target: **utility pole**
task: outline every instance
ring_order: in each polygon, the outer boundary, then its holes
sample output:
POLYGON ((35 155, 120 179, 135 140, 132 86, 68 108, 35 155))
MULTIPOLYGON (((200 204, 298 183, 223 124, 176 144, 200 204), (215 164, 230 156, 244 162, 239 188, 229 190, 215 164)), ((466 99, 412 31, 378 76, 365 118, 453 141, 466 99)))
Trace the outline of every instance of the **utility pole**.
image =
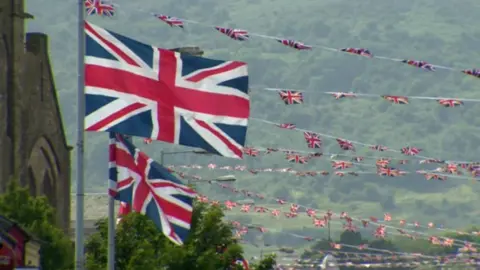
POLYGON ((330 218, 328 218, 328 224, 327 222, 328 230, 328 241, 331 242, 332 242, 331 237, 331 231, 330 222, 330 218))

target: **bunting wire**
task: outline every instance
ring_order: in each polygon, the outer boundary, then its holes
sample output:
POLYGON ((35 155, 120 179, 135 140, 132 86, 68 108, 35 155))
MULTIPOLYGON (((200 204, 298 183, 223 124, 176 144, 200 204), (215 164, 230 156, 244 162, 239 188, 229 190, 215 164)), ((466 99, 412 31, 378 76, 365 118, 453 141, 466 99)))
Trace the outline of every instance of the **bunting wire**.
MULTIPOLYGON (((284 127, 285 124, 278 123, 263 119, 250 117, 249 119, 254 121, 268 124, 287 129, 316 134, 326 138, 333 139, 338 140, 336 139, 341 139, 357 145, 363 146, 373 150, 379 147, 378 145, 369 144, 357 141, 350 140, 345 138, 339 137, 332 135, 313 131, 304 129, 298 128, 293 124, 289 124, 293 127, 284 127)), ((441 160, 445 163, 459 164, 470 163, 478 163, 473 161, 463 161, 445 160, 441 160)), ((407 155, 410 157, 422 159, 427 160, 439 160, 437 159, 416 154, 414 155, 407 155)), ((398 153, 402 154, 402 151, 382 146, 383 147, 381 151, 384 151, 398 153)))
POLYGON ((300 89, 282 88, 272 88, 269 87, 265 88, 249 88, 252 89, 256 89, 260 90, 276 92, 280 94, 283 101, 287 104, 296 104, 290 100, 285 100, 282 94, 288 98, 288 95, 292 96, 298 93, 320 94, 324 94, 333 96, 336 100, 350 98, 364 97, 371 98, 380 98, 386 100, 391 103, 396 104, 409 104, 409 100, 430 100, 435 101, 441 106, 450 108, 457 107, 464 105, 464 102, 480 103, 480 99, 465 98, 451 97, 441 97, 419 96, 408 96, 380 94, 374 94, 355 92, 349 91, 351 92, 324 92, 304 90, 300 89))
MULTIPOLYGON (((362 56, 369 58, 374 58, 378 59, 404 63, 428 71, 435 71, 435 69, 442 69, 450 71, 460 72, 475 77, 480 78, 480 71, 476 69, 472 69, 466 70, 432 64, 422 61, 411 60, 374 55, 368 49, 362 48, 343 48, 341 49, 329 47, 321 45, 308 45, 294 40, 260 34, 254 33, 250 33, 245 30, 236 29, 214 26, 191 20, 181 19, 163 15, 163 19, 157 15, 156 17, 173 27, 174 26, 183 28, 183 22, 186 22, 203 26, 215 29, 221 33, 226 35, 235 40, 242 41, 246 41, 252 36, 274 40, 286 46, 299 50, 310 50, 313 48, 317 48, 333 52, 350 54, 362 56), (174 18, 178 23, 171 23, 174 18)), ((276 123, 261 119, 251 118, 253 120, 274 125, 281 125, 276 123)), ((378 97, 378 95, 357 93, 351 93, 358 96, 369 97, 378 97)), ((102 16, 111 16, 104 14, 98 10, 94 10, 88 14, 90 15, 95 14, 102 16)), ((428 100, 439 99, 432 97, 417 97, 413 96, 408 98, 415 99, 423 99, 428 100)), ((371 148, 376 146, 354 141, 349 142, 359 145, 366 146, 371 148)), ((315 133, 324 137, 333 139, 337 139, 339 138, 327 134, 315 133)), ((470 99, 464 99, 459 101, 472 102, 478 102, 480 100, 470 99)), ((446 161, 446 163, 465 163, 467 162, 450 161, 446 161)), ((418 155, 414 156, 418 158, 429 159, 431 158, 418 155)), ((389 149, 387 151, 402 153, 399 150, 389 149)), ((332 92, 326 92, 323 94, 336 94, 332 92)), ((396 228, 392 226, 382 225, 389 228, 396 228)), ((305 130, 296 128, 298 130, 308 132, 310 132, 305 130)), ((88 2, 93 2, 90 0, 86 0, 86 6, 88 2)), ((94 3, 101 3, 101 1, 94 1, 94 3)))
MULTIPOLYGON (((371 217, 369 218, 363 218, 351 217, 345 211, 339 214, 331 211, 332 210, 325 211, 318 209, 312 208, 299 204, 292 203, 295 209, 302 208, 308 213, 312 211, 325 213, 325 215, 330 220, 332 216, 339 217, 342 219, 360 222, 365 226, 366 225, 371 224, 379 226, 377 229, 380 237, 381 235, 381 228, 390 229, 398 232, 402 235, 412 238, 416 236, 422 236, 427 238, 431 241, 435 240, 430 234, 400 227, 388 225, 387 219, 383 222, 379 219, 371 217), (414 233, 414 236, 408 233, 414 233)), ((290 203, 286 200, 282 199, 278 199, 248 191, 243 191, 242 194, 247 197, 250 197, 252 193, 258 198, 263 199, 267 198, 276 200, 280 204, 290 203)), ((466 246, 473 243, 467 243, 463 240, 447 237, 439 237, 445 239, 445 242, 455 246, 466 246)), ((223 189, 227 189, 232 191, 238 193, 237 189, 225 184, 214 183, 223 189)), ((469 235, 479 237, 480 232, 471 232, 473 233, 455 231, 458 235, 469 235)), ((399 222, 404 226, 412 225, 416 228, 419 228, 419 222, 407 223, 404 219, 399 222)), ((430 229, 436 229, 435 224, 431 223, 431 227, 427 227, 430 229)), ((388 222, 392 220, 389 214, 388 222)), ((472 245, 477 245, 476 243, 472 245)))
MULTIPOLYGON (((426 71, 432 72, 438 69, 449 71, 462 73, 473 77, 480 78, 480 69, 462 69, 435 64, 432 64, 425 61, 376 55, 366 48, 355 48, 351 47, 341 48, 336 48, 323 45, 306 44, 295 39, 290 39, 283 37, 272 36, 259 33, 250 32, 243 29, 224 27, 204 23, 194 20, 180 18, 168 15, 144 11, 137 9, 140 12, 149 14, 162 21, 171 27, 185 28, 186 23, 209 28, 227 36, 234 40, 242 42, 247 41, 252 37, 256 37, 266 39, 277 41, 279 43, 297 50, 303 51, 304 50, 310 51, 314 48, 337 53, 360 56, 366 58, 383 60, 406 64, 426 71)), ((87 2, 93 0, 85 0, 87 2)))

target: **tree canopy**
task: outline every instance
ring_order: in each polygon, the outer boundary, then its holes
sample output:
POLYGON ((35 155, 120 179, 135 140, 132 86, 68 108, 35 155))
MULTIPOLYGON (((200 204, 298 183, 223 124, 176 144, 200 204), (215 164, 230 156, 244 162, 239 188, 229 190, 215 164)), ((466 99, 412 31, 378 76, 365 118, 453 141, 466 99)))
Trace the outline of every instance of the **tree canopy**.
MULTIPOLYGON (((169 269, 174 270, 189 269, 193 270, 237 268, 232 265, 232 261, 243 256, 243 249, 233 237, 231 226, 223 221, 224 216, 221 208, 197 202, 194 207, 190 234, 186 242, 181 246, 175 245, 163 235, 149 218, 136 212, 126 215, 118 225, 116 232, 116 266, 120 269, 128 270, 159 269, 169 269)), ((108 234, 107 219, 101 219, 97 224, 98 231, 89 238, 86 245, 87 255, 87 268, 92 270, 105 268, 107 263, 108 234)), ((256 269, 270 270, 275 262, 273 257, 267 257, 261 261, 256 269)))
POLYGON ((19 224, 26 231, 41 241, 41 248, 40 252, 42 269, 57 270, 69 270, 73 268, 73 244, 65 233, 55 225, 54 210, 45 196, 35 197, 31 196, 28 188, 19 187, 13 180, 8 186, 6 192, 0 195, 0 214, 19 224))

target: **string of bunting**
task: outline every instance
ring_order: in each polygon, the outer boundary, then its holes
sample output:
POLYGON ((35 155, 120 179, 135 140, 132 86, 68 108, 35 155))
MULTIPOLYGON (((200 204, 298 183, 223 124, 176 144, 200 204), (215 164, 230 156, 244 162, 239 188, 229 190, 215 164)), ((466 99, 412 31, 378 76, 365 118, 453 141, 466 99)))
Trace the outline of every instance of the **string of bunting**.
MULTIPOLYGON (((382 164, 388 163, 387 159, 383 160, 378 160, 377 163, 382 165, 375 165, 355 163, 347 161, 336 160, 332 161, 332 168, 337 171, 317 170, 296 170, 290 167, 274 168, 249 168, 244 165, 237 165, 233 166, 229 165, 224 166, 213 163, 211 163, 205 166, 196 164, 180 165, 167 165, 171 169, 197 169, 222 170, 226 171, 247 172, 255 175, 259 173, 282 173, 294 175, 300 177, 306 177, 327 176, 332 174, 339 177, 352 176, 358 176, 364 174, 369 174, 392 177, 400 177, 411 173, 411 172, 389 167, 382 164), (346 169, 351 168, 354 164, 368 166, 376 168, 376 171, 369 171, 347 170, 346 169)), ((440 167, 435 170, 419 170, 415 172, 424 176, 426 180, 434 180, 445 181, 449 178, 472 180, 465 176, 455 175, 455 172, 449 171, 446 171, 453 167, 447 165, 446 167, 440 167), (440 172, 445 172, 450 174, 444 174, 440 172)))
MULTIPOLYGON (((269 206, 264 206, 256 204, 252 207, 253 202, 244 203, 228 200, 221 202, 217 200, 209 200, 207 196, 200 194, 197 198, 198 202, 208 203, 214 206, 221 206, 227 211, 232 211, 240 206, 240 213, 248 213, 252 212, 259 214, 269 214, 273 217, 278 218, 283 214, 287 218, 297 218, 299 213, 299 206, 295 204, 290 204, 288 212, 281 208, 273 208, 269 206)), ((335 220, 333 213, 327 211, 327 217, 330 213, 330 217, 318 218, 316 211, 312 209, 307 209, 306 214, 309 218, 313 218, 313 225, 317 228, 325 228, 327 223, 341 224, 343 230, 353 232, 357 232, 361 229, 366 230, 370 230, 368 224, 363 224, 359 229, 344 211, 340 215, 339 220, 335 220)), ((427 237, 423 235, 408 234, 407 232, 389 231, 388 234, 406 237, 413 240, 418 239, 428 240, 432 245, 436 245, 448 247, 454 246, 458 247, 465 252, 476 252, 476 248, 470 243, 459 244, 455 238, 453 242, 446 238, 444 239, 438 237, 432 236, 427 237)), ((235 237, 239 240, 252 228, 264 233, 270 230, 262 225, 256 225, 250 224, 247 226, 241 226, 240 222, 236 221, 231 221, 232 225, 236 228, 235 237)), ((381 225, 373 230, 372 235, 377 238, 383 239, 387 237, 387 230, 381 225)), ((346 247, 354 247, 360 249, 375 250, 364 244, 357 246, 350 246, 346 245, 346 247)), ((306 236, 302 236, 303 240, 312 241, 315 239, 306 236)), ((385 217, 386 220, 391 219, 391 215, 386 212, 385 217)), ((370 217, 370 219, 378 221, 375 217, 370 217)))
MULTIPOLYGON (((423 156, 419 154, 424 150, 414 146, 405 146, 398 150, 382 145, 369 144, 367 143, 351 140, 337 136, 299 128, 293 123, 278 123, 267 120, 252 117, 249 119, 258 122, 272 125, 282 129, 293 130, 303 132, 305 137, 306 133, 310 136, 314 136, 316 140, 322 141, 322 137, 336 140, 341 150, 355 152, 356 150, 355 145, 363 146, 368 148, 369 150, 381 152, 388 152, 399 153, 409 157, 412 157, 430 161, 433 163, 447 163, 456 164, 462 167, 467 167, 471 166, 475 167, 480 164, 479 162, 473 161, 461 161, 447 160, 423 156)), ((319 148, 318 146, 315 148, 319 148)))
MULTIPOLYGON (((436 237, 425 232, 421 232, 412 229, 435 229, 440 231, 453 233, 459 235, 463 235, 480 236, 480 232, 464 232, 450 229, 446 229, 442 226, 438 226, 432 222, 428 222, 427 226, 422 226, 417 220, 412 223, 402 219, 398 221, 401 227, 396 227, 386 223, 391 223, 393 220, 391 214, 385 212, 383 220, 372 216, 368 218, 358 218, 350 216, 347 212, 335 213, 330 210, 324 211, 293 203, 290 204, 289 212, 284 213, 285 217, 290 218, 297 218, 299 209, 304 209, 307 216, 311 217, 315 227, 323 228, 333 218, 337 218, 344 221, 347 228, 351 230, 355 228, 354 222, 361 222, 361 227, 366 228, 370 225, 374 225, 379 226, 375 229, 374 236, 380 238, 385 238, 387 229, 393 230, 411 239, 416 239, 419 237, 427 237, 432 244, 439 244, 449 246, 459 244, 465 246, 472 244, 462 240, 445 237, 436 237), (317 212, 323 213, 323 217, 319 214, 317 212), (408 230, 407 227, 414 227, 408 230)), ((246 190, 240 190, 225 184, 214 183, 223 189, 231 192, 237 195, 241 195, 248 198, 252 198, 265 199, 266 195, 246 190)), ((269 198, 276 201, 280 205, 286 205, 289 201, 279 198, 269 198)), ((272 216, 277 217, 282 213, 281 211, 269 212, 272 216)), ((209 202, 208 197, 203 196, 197 198, 203 202, 209 202)), ((266 209, 257 209, 263 213, 267 213, 266 209)))
MULTIPOLYGON (((365 260, 377 262, 384 260, 419 260, 422 258, 427 258, 446 261, 457 258, 457 254, 451 254, 436 256, 430 255, 426 255, 419 253, 412 253, 408 254, 402 253, 398 254, 396 253, 392 254, 392 251, 379 249, 373 249, 373 252, 358 252, 335 250, 324 250, 320 249, 314 251, 323 255, 330 254, 336 256, 337 262, 347 260, 357 261, 361 261, 365 260), (382 254, 378 252, 386 253, 387 254, 382 254)), ((480 254, 476 253, 467 254, 472 257, 476 257, 480 256, 480 254)), ((312 250, 308 249, 304 251, 310 252, 314 252, 312 250)), ((311 259, 305 259, 305 261, 316 261, 311 259)), ((360 246, 356 246, 360 249, 360 246)), ((338 244, 345 245, 340 243, 338 244)))
MULTIPOLYGON (((331 135, 309 132, 313 134, 320 135, 326 137, 335 138, 343 150, 350 150, 354 151, 355 149, 352 143, 371 147, 373 149, 380 151, 390 151, 393 149, 388 149, 380 145, 371 145, 345 140, 331 136, 331 135)), ((109 14, 103 14, 101 11, 103 10, 103 6, 107 6, 115 9, 114 5, 110 2, 96 0, 92 0, 88 3, 93 3, 93 5, 85 3, 89 14, 97 14, 103 16, 109 16, 109 14)), ((400 153, 410 156, 414 156, 423 157, 417 154, 422 150, 418 148, 408 146, 401 149, 400 153)), ((282 128, 291 129, 295 129, 295 125, 290 123, 278 124, 265 120, 252 118, 251 119, 265 122, 266 123, 274 124, 282 128)), ((166 21, 176 21, 175 18, 170 17, 165 15, 158 15, 159 19, 166 21)), ((183 24, 179 25, 172 24, 171 26, 179 26, 183 27, 183 24)), ((431 159, 430 157, 425 159, 431 159)), ((454 163, 460 163, 459 161, 454 163)), ((393 152, 398 152, 397 150, 393 152)))
MULTIPOLYGON (((246 41, 253 36, 275 40, 284 45, 299 50, 310 50, 314 48, 318 48, 330 51, 350 54, 379 59, 387 60, 404 63, 415 67, 429 71, 433 71, 440 69, 459 72, 479 78, 480 78, 480 71, 476 69, 459 69, 431 64, 424 61, 394 58, 374 55, 371 51, 365 48, 334 48, 318 45, 307 45, 299 41, 252 33, 245 30, 213 26, 194 21, 175 18, 166 15, 154 14, 154 16, 171 26, 175 26, 180 28, 184 28, 184 22, 211 27, 233 39, 239 41, 246 41)), ((89 15, 97 14, 101 16, 113 16, 115 13, 115 7, 99 0, 86 0, 85 4, 89 15)), ((418 155, 422 150, 418 148, 408 146, 400 150, 403 155, 423 157, 418 155)), ((353 142, 335 138, 339 144, 342 150, 356 151, 352 143, 359 144, 358 142, 353 142)), ((400 104, 408 104, 408 99, 402 101, 399 97, 387 99, 383 95, 382 97, 393 103, 400 104)), ((449 105, 444 107, 454 107, 464 104, 452 99, 444 103, 449 105)), ((394 228, 396 227, 380 224, 379 228, 381 232, 375 231, 379 234, 385 234, 387 228, 394 228)), ((350 223, 354 221, 366 221, 349 217, 346 213, 340 216, 350 223)), ((455 244, 455 239, 446 239, 441 242, 451 246, 455 244)), ((295 129, 295 126, 290 124, 279 124, 280 128, 295 129)), ((293 158, 296 163, 302 163, 297 154, 293 158)), ((270 121, 258 119, 254 120, 260 120, 265 123, 270 121)), ((366 146, 373 147, 372 145, 364 145, 366 146)), ((371 224, 378 224, 372 221, 371 224)), ((327 94, 333 94, 331 91, 327 94)), ((327 137, 324 133, 322 136, 327 137)), ((477 176, 476 172, 473 176, 477 176)))
POLYGON ((410 104, 410 100, 428 100, 433 101, 442 106, 448 108, 453 108, 463 106, 466 102, 479 103, 480 99, 461 98, 451 97, 440 97, 418 96, 407 96, 391 95, 371 94, 355 92, 322 92, 284 88, 264 88, 261 90, 277 92, 282 102, 286 105, 303 104, 305 99, 304 93, 313 94, 324 94, 333 96, 335 100, 345 99, 368 98, 378 98, 383 99, 393 104, 410 104))
MULTIPOLYGON (((253 37, 272 40, 290 48, 301 51, 309 51, 313 49, 319 49, 327 51, 352 55, 359 56, 371 59, 375 59, 391 61, 406 64, 426 71, 433 72, 439 69, 455 72, 459 72, 476 78, 480 78, 480 69, 470 68, 472 69, 462 69, 434 64, 421 60, 417 60, 393 57, 381 56, 374 54, 372 50, 365 48, 357 48, 353 47, 337 48, 321 45, 309 44, 293 39, 272 36, 251 32, 243 29, 224 27, 202 23, 197 21, 175 17, 170 15, 154 13, 149 13, 154 17, 171 27, 184 29, 188 23, 209 28, 218 32, 236 41, 243 42, 250 40, 253 37)), ((114 15, 116 8, 112 1, 90 0, 86 0, 85 3, 88 15, 97 15, 105 17, 110 17, 114 15)))
MULTIPOLYGON (((88 13, 92 15, 96 14, 102 16, 110 16, 110 13, 101 13, 105 10, 115 9, 115 5, 111 2, 95 0, 86 1, 86 6, 88 13)), ((171 26, 178 26, 183 28, 183 23, 179 23, 187 20, 176 20, 175 18, 164 15, 159 15, 156 17, 166 22, 168 21, 172 22, 171 26), (172 23, 176 21, 177 23, 172 23)), ((343 150, 354 150, 353 145, 350 145, 348 141, 340 141, 336 138, 340 145, 343 150)), ((417 155, 416 149, 411 149, 411 147, 402 148, 402 150, 407 150, 404 154, 412 156, 417 155)), ((278 124, 279 127, 290 129, 295 129, 295 124, 278 124)), ((382 146, 378 146, 378 151, 385 151, 382 146)), ((263 120, 265 123, 270 121, 263 120)), ((263 121, 260 119, 253 119, 258 120, 263 121)), ((361 143, 356 142, 357 145, 361 143)), ((327 137, 325 134, 322 136, 327 137)), ((374 147, 374 145, 368 145, 374 147)))
MULTIPOLYGON (((476 266, 480 265, 480 262, 476 260, 457 259, 452 261, 445 263, 434 261, 427 260, 423 261, 403 262, 395 262, 373 263, 355 263, 351 262, 333 263, 328 265, 328 267, 335 267, 335 266, 342 267, 369 268, 382 268, 380 269, 389 268, 407 268, 414 269, 420 266, 434 266, 438 267, 459 266, 476 266)), ((301 260, 295 263, 278 264, 279 269, 285 269, 283 267, 290 267, 287 269, 295 269, 298 267, 304 268, 307 267, 313 267, 323 269, 329 269, 321 263, 317 262, 318 263, 305 262, 301 260)))

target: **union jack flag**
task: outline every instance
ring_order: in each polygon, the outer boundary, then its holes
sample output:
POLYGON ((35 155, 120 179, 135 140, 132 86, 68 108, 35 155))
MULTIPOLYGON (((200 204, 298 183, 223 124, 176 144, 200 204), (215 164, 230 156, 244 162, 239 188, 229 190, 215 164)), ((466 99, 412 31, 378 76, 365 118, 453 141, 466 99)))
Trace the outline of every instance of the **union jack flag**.
POLYGON ((296 125, 292 123, 284 123, 276 125, 281 128, 288 129, 295 129, 296 127, 296 125))
POLYGON ((282 39, 280 39, 276 40, 286 46, 299 50, 311 50, 312 48, 312 46, 305 45, 305 44, 294 40, 282 39))
POLYGON ((247 31, 245 30, 228 28, 216 27, 214 28, 219 31, 221 33, 226 35, 231 38, 235 40, 241 41, 245 41, 249 39, 249 36, 247 31))
POLYGON ((419 153, 423 150, 416 147, 414 147, 406 146, 408 147, 404 147, 401 149, 401 153, 408 156, 414 156, 419 154, 419 153))
POLYGON ((344 52, 358 55, 368 57, 373 57, 373 55, 368 49, 362 48, 343 48, 339 50, 343 52, 344 52))
POLYGON ((85 23, 86 39, 85 76, 86 108, 85 126, 87 131, 108 131, 205 149, 206 151, 228 157, 241 158, 245 142, 250 106, 248 91, 248 82, 247 65, 243 62, 215 60, 192 56, 150 46, 86 22, 85 23))
POLYGON ((291 162, 297 163, 304 164, 308 162, 308 157, 304 157, 297 154, 288 154, 287 153, 286 158, 289 162, 291 162))
POLYGON ((319 135, 316 134, 311 132, 304 132, 304 137, 306 141, 309 148, 320 148, 322 144, 322 141, 319 135))
POLYGON ((279 92, 280 98, 283 100, 286 105, 297 104, 302 104, 303 102, 303 94, 302 92, 286 90, 282 90, 280 91, 279 92))
POLYGON ((114 16, 115 12, 115 8, 112 3, 107 3, 107 1, 99 0, 85 0, 85 4, 86 14, 89 15, 93 15, 95 14, 101 16, 110 17, 114 16))
POLYGON ((183 244, 190 230, 192 214, 192 202, 196 195, 195 191, 184 185, 164 167, 154 161, 119 134, 110 133, 109 162, 109 173, 110 183, 109 194, 117 200, 125 203, 130 206, 132 211, 144 214, 154 221, 154 222, 167 238, 179 245, 183 244))
POLYGON ((388 101, 395 104, 409 104, 408 97, 400 96, 399 96, 384 95, 381 97, 388 101))
POLYGON ((438 174, 431 173, 427 173, 423 176, 425 176, 426 180, 440 180, 444 181, 447 180, 447 176, 440 175, 438 174))
POLYGON ((240 256, 232 262, 232 267, 227 269, 237 269, 236 265, 237 266, 241 266, 241 268, 245 270, 249 270, 249 264, 247 260, 241 256, 240 256))
POLYGON ((384 151, 388 150, 389 149, 385 146, 379 145, 373 145, 369 147, 370 149, 383 152, 384 151))
POLYGON ((345 93, 347 92, 327 92, 328 94, 332 94, 333 97, 338 100, 338 99, 345 98, 353 98, 357 97, 355 93, 351 92, 345 93))
POLYGON ((354 165, 350 162, 344 161, 332 161, 332 168, 337 169, 345 169, 350 168, 354 165))
POLYGON ((473 76, 473 77, 480 78, 480 69, 468 69, 466 70, 462 70, 462 73, 473 76))
POLYGON ((117 224, 121 221, 123 217, 131 212, 131 206, 124 202, 120 202, 119 212, 118 213, 117 220, 117 224))
POLYGON ((438 102, 439 104, 445 107, 455 107, 460 106, 465 104, 463 102, 459 100, 449 99, 442 99, 438 100, 438 102))
POLYGON ((154 16, 167 24, 172 27, 177 26, 175 27, 184 28, 184 21, 178 18, 169 16, 168 15, 158 14, 154 14, 154 16))
POLYGON ((394 168, 388 168, 378 167, 378 171, 377 173, 382 176, 386 176, 393 177, 400 175, 398 173, 398 170, 394 168))
POLYGON ((355 148, 352 142, 343 139, 337 138, 336 140, 342 150, 348 150, 355 151, 355 148))
POLYGON ((243 150, 245 154, 250 156, 254 157, 258 156, 259 152, 257 149, 250 147, 245 147, 243 150))
POLYGON ((424 61, 410 60, 402 60, 402 63, 405 63, 412 66, 423 69, 430 71, 435 71, 435 66, 424 61))

